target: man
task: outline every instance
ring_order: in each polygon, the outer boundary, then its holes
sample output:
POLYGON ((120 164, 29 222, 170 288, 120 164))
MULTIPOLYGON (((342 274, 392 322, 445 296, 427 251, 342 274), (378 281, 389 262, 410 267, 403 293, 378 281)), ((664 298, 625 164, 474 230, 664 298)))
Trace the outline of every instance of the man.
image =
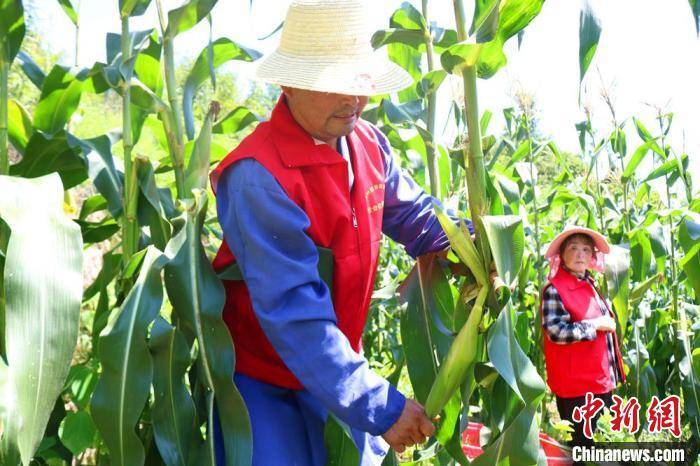
POLYGON ((417 402, 407 399, 385 380, 371 371, 361 352, 361 338, 372 294, 382 232, 404 245, 412 256, 445 249, 449 244, 432 210, 432 201, 396 164, 384 134, 359 118, 370 95, 396 92, 413 83, 405 71, 371 50, 366 4, 359 0, 295 0, 288 10, 279 49, 264 60, 258 69, 259 79, 280 85, 283 92, 268 122, 262 123, 212 172, 212 185, 217 195, 217 209, 225 240, 214 264, 218 271, 237 261, 244 281, 225 281, 227 300, 224 315, 236 346, 237 362, 234 379, 249 409, 253 434, 253 463, 257 465, 324 465, 326 460, 323 431, 330 412, 347 424, 360 451, 362 465, 380 464, 387 445, 400 452, 434 434, 434 426, 417 402), (319 274, 319 247, 333 251, 333 285, 330 290, 319 274))

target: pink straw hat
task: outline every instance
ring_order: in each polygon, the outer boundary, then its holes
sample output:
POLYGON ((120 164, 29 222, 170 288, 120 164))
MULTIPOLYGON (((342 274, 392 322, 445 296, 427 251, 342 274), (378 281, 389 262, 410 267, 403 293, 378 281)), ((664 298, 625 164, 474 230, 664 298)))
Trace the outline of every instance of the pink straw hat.
POLYGON ((550 244, 545 254, 545 258, 550 259, 558 255, 561 245, 565 239, 574 234, 586 234, 594 240, 595 249, 603 254, 606 254, 610 252, 610 247, 605 237, 601 234, 589 228, 572 225, 567 225, 564 229, 550 244))

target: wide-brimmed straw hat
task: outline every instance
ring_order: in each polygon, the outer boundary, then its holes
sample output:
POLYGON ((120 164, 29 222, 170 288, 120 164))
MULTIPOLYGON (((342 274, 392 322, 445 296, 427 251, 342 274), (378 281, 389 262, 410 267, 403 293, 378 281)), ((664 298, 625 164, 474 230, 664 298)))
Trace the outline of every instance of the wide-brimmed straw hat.
POLYGON ((575 234, 585 234, 592 238, 596 250, 604 254, 608 254, 610 252, 610 248, 609 244, 604 236, 596 231, 585 227, 581 227, 573 225, 567 225, 564 229, 549 245, 544 257, 549 259, 559 254, 561 244, 569 237, 575 234))
POLYGON ((266 82, 296 88, 324 92, 363 96, 386 94, 399 91, 412 84, 413 80, 407 72, 387 58, 385 50, 374 51, 371 45, 372 25, 371 10, 368 2, 361 0, 293 0, 288 10, 282 31, 281 41, 277 50, 263 59, 257 69, 257 77, 266 82))

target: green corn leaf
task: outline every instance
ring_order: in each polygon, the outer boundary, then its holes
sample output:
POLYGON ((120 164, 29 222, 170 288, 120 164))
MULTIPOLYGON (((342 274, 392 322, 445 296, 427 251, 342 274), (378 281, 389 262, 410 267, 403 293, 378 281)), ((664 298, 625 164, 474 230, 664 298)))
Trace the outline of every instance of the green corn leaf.
POLYGON ((57 0, 63 10, 74 25, 77 26, 78 24, 78 13, 76 9, 73 5, 70 0, 57 0))
MULTIPOLYGON (((419 403, 425 403, 432 385, 438 372, 438 361, 448 352, 452 339, 450 330, 439 330, 437 324, 446 316, 453 320, 454 307, 448 281, 435 259, 435 255, 426 255, 418 258, 417 262, 398 290, 402 301, 407 306, 401 317, 401 332, 404 351, 407 357, 407 369, 416 398, 419 403)), ((450 327, 453 322, 447 322, 450 327)))
POLYGON ((646 292, 650 289, 652 285, 661 280, 662 276, 660 273, 656 275, 652 276, 635 286, 630 293, 630 306, 634 307, 640 303, 642 299, 646 292))
POLYGON ((107 202, 108 209, 113 218, 119 218, 123 209, 123 173, 116 168, 111 150, 113 145, 119 140, 119 135, 112 133, 85 140, 68 135, 67 142, 70 147, 80 149, 88 165, 88 175, 97 189, 107 202))
POLYGON ((482 216, 482 222, 484 227, 484 231, 487 235, 498 275, 508 286, 512 286, 517 279, 522 262, 523 255, 525 247, 525 238, 521 217, 512 215, 503 216, 482 216))
MULTIPOLYGON (((172 222, 176 231, 165 252, 173 258, 166 268, 165 278, 166 288, 180 327, 187 338, 196 339, 199 350, 197 364, 199 377, 206 390, 207 417, 211 427, 215 400, 220 417, 227 464, 245 465, 251 463, 252 447, 250 422, 244 402, 233 381, 235 355, 229 331, 221 318, 225 297, 223 286, 217 277, 203 249, 200 239, 200 234, 206 213, 207 196, 203 191, 195 190, 193 198, 183 202, 184 213, 172 222)), ((205 448, 213 459, 213 434, 209 429, 205 448)))
POLYGON ((10 63, 18 53, 25 34, 25 27, 23 2, 15 0, 0 0, 0 62, 3 61, 10 63))
POLYGON ((636 149, 630 160, 628 162, 622 175, 622 181, 625 182, 629 181, 633 176, 641 162, 644 160, 653 144, 656 144, 654 140, 646 142, 636 149))
POLYGON ((20 51, 17 55, 18 62, 23 72, 29 79, 39 90, 43 87, 43 83, 46 76, 43 71, 29 55, 23 51, 20 51))
POLYGON ((44 80, 40 98, 34 113, 34 127, 52 136, 63 129, 77 108, 79 104, 83 89, 83 82, 69 69, 56 64, 44 80))
POLYGON ((28 142, 33 132, 32 122, 31 117, 26 109, 18 102, 11 98, 8 102, 8 138, 12 145, 20 154, 24 154, 28 142))
POLYGON ((59 428, 59 437, 61 441, 71 452, 75 456, 79 456, 81 453, 94 444, 97 431, 93 421, 89 413, 83 409, 77 412, 68 411, 59 428))
POLYGON ((34 131, 26 146, 24 155, 20 162, 10 167, 10 175, 30 178, 34 178, 56 172, 60 175, 64 188, 68 189, 81 183, 88 177, 88 164, 80 149, 68 142, 69 135, 62 130, 51 137, 39 131, 34 131))
POLYGON ((373 35, 371 39, 371 44, 374 49, 377 49, 390 44, 402 44, 410 47, 416 50, 420 50, 425 46, 426 36, 424 32, 420 30, 412 30, 400 28, 391 28, 377 31, 373 35))
POLYGON ((119 8, 121 17, 126 17, 131 16, 131 17, 143 15, 146 11, 152 0, 119 0, 119 8))
POLYGON ((134 73, 143 84, 154 92, 158 96, 162 95, 164 83, 163 75, 161 71, 161 61, 162 45, 159 41, 159 37, 156 31, 152 31, 149 37, 149 41, 147 46, 140 45, 133 53, 138 52, 134 64, 134 73))
POLYGON ((475 5, 473 21, 469 33, 470 37, 476 35, 476 43, 484 43, 493 40, 497 32, 499 23, 499 9, 500 1, 496 0, 476 0, 475 5))
POLYGON ((581 7, 579 23, 579 83, 581 84, 586 73, 595 54, 599 42, 602 29, 600 21, 593 8, 589 0, 584 0, 581 7))
MULTIPOLYGON (((647 182, 664 176, 678 176, 680 173, 680 169, 678 161, 676 158, 671 158, 655 169, 651 171, 643 181, 647 182)), ((687 165, 688 161, 688 155, 684 153, 681 157, 681 166, 687 165)))
POLYGON ((686 279, 694 291, 695 295, 695 302, 700 303, 700 214, 689 213, 689 215, 681 221, 679 232, 679 242, 685 254, 679 262, 680 265, 686 273, 686 279))
POLYGON ((159 249, 164 250, 171 236, 172 228, 167 219, 168 217, 162 202, 160 191, 157 187, 153 167, 149 160, 142 156, 138 156, 134 159, 134 163, 137 175, 140 194, 138 203, 139 217, 139 224, 149 226, 152 243, 159 249))
POLYGON ((487 272, 480 255, 471 239, 469 234, 455 225, 453 221, 445 214, 439 205, 434 204, 435 212, 438 219, 449 240, 452 249, 462 261, 470 270, 477 280, 482 287, 488 283, 487 272))
POLYGON ((630 251, 619 246, 611 245, 611 252, 606 256, 605 265, 605 275, 613 305, 620 328, 621 334, 621 341, 625 341, 624 340, 629 314, 630 276, 630 251))
POLYGON ((194 189, 206 189, 208 184, 208 179, 210 164, 210 156, 212 127, 212 123, 215 118, 218 111, 218 105, 212 105, 209 110, 204 120, 198 137, 193 146, 188 165, 185 170, 185 193, 190 193, 194 189))
POLYGON ((196 428, 194 403, 185 383, 185 374, 190 362, 189 348, 183 334, 159 315, 156 320, 151 332, 151 338, 149 344, 153 356, 154 370, 153 382, 155 397, 152 413, 155 440, 162 458, 167 466, 185 466, 189 464, 189 446, 196 428))
POLYGON ((329 413, 325 426, 324 433, 324 442, 326 447, 327 457, 326 466, 355 466, 360 464, 360 457, 358 449, 355 444, 348 426, 332 414, 329 413))
POLYGON ((427 25, 423 16, 410 2, 404 1, 396 11, 394 12, 390 18, 390 27, 397 28, 401 28, 411 30, 420 30, 424 31, 427 30, 427 25))
POLYGON ((512 319, 512 310, 507 306, 500 313, 494 325, 489 329, 488 348, 489 359, 498 373, 526 406, 535 407, 545 394, 545 384, 532 363, 519 345, 515 337, 512 319))
POLYGON ((163 300, 161 270, 167 261, 166 257, 153 247, 148 247, 141 270, 133 287, 122 304, 112 326, 105 329, 99 339, 98 353, 102 366, 102 372, 91 401, 92 415, 102 437, 110 450, 112 463, 138 466, 144 464, 145 458, 144 448, 136 433, 136 426, 148 397, 153 377, 153 362, 146 340, 148 327, 158 314, 163 300))
POLYGON ((455 338, 444 361, 440 366, 437 376, 425 403, 425 410, 428 417, 433 418, 439 413, 452 396, 455 390, 463 383, 468 370, 472 367, 476 357, 479 324, 483 314, 483 306, 489 291, 489 286, 482 286, 465 324, 455 338))
POLYGON ((213 126, 212 131, 215 134, 225 134, 232 135, 240 131, 250 125, 261 121, 258 117, 245 107, 239 106, 234 109, 220 120, 213 126))
POLYGON ((165 34, 171 37, 174 37, 183 32, 189 30, 208 15, 217 2, 217 0, 188 0, 185 4, 175 9, 168 12, 168 24, 165 34))
POLYGON ((649 235, 646 229, 638 229, 629 233, 630 244, 631 270, 632 274, 631 278, 635 283, 646 279, 652 260, 652 247, 649 235))
POLYGON ((442 66, 448 73, 455 74, 460 74, 464 68, 475 66, 478 62, 484 47, 484 44, 477 44, 460 42, 450 47, 441 54, 440 58, 442 66))
POLYGON ((4 271, 6 352, 7 358, 6 377, 3 394, 10 402, 2 423, 6 426, 5 439, 16 445, 24 465, 28 465, 41 441, 56 399, 60 394, 69 369, 78 334, 78 326, 82 288, 82 243, 78 226, 68 219, 63 211, 63 189, 57 174, 31 179, 0 176, 0 217, 9 226, 11 233, 7 247, 4 271))
POLYGON ((490 466, 502 464, 517 465, 531 465, 538 464, 538 458, 539 442, 538 435, 539 429, 535 414, 537 410, 533 407, 527 407, 519 412, 512 422, 508 425, 495 441, 485 448, 483 453, 477 457, 470 464, 474 466, 490 466))
POLYGON ((214 70, 223 64, 230 61, 235 60, 247 62, 251 62, 260 58, 261 54, 255 50, 247 48, 226 38, 219 38, 211 44, 211 54, 208 47, 201 51, 185 83, 183 91, 183 111, 188 139, 194 138, 194 118, 193 109, 194 97, 197 90, 206 80, 210 75, 210 70, 214 70))
POLYGON ((479 56, 478 71, 478 76, 483 79, 488 79, 507 63, 507 59, 503 51, 503 47, 508 40, 520 32, 538 15, 541 10, 544 0, 505 0, 500 3, 498 21, 498 29, 494 39, 483 44, 484 46, 479 56))

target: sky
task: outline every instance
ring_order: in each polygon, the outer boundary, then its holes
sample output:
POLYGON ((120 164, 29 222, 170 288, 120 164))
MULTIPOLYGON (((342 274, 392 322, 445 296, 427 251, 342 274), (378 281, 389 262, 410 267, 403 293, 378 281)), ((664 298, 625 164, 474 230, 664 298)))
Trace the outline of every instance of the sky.
MULTIPOLYGON (((506 45, 507 66, 491 79, 479 81, 479 108, 493 111, 492 132, 503 128, 502 108, 514 106, 513 96, 520 91, 530 95, 534 99, 540 131, 554 140, 561 149, 576 152, 580 149, 575 124, 585 118, 583 104, 591 110, 594 127, 603 135, 612 131, 612 119, 601 96, 603 86, 611 96, 619 121, 626 121, 629 154, 640 144, 631 117, 637 115, 654 132, 656 107, 675 113, 669 141, 677 151, 689 153, 691 169, 700 163, 700 40, 697 36, 687 0, 589 0, 602 23, 603 31, 596 55, 585 78, 581 103, 579 98, 578 41, 580 0, 547 0, 540 14, 527 28, 520 49, 515 38, 506 45)), ((226 37, 265 53, 273 51, 279 39, 278 33, 266 40, 257 40, 273 31, 283 20, 290 0, 252 0, 252 7, 249 0, 219 0, 213 11, 213 38, 226 37)), ((81 0, 78 66, 90 66, 95 60, 104 60, 105 33, 120 31, 116 0, 81 0)), ((34 6, 34 22, 30 26, 42 35, 51 50, 62 55, 65 64, 74 64, 75 28, 54 0, 24 0, 34 6)), ((195 57, 208 42, 209 26, 204 22, 176 38, 176 56, 195 57)), ((444 27, 454 27, 453 1, 431 0, 429 18, 444 27)), ((388 16, 401 5, 401 0, 373 1, 372 18, 377 29, 388 27, 388 16)), ((459 86, 444 85, 440 88, 438 115, 446 119, 450 100, 456 97, 459 86)), ((131 30, 157 27, 155 4, 144 15, 131 21, 131 30)), ((225 68, 245 78, 253 79, 254 65, 235 62, 225 68)), ((167 9, 178 7, 182 0, 164 0, 167 9)), ((700 186, 700 169, 693 170, 694 186, 700 186)), ((438 135, 442 142, 448 144, 454 134, 438 135)), ((647 163, 640 170, 650 169, 647 163)))

